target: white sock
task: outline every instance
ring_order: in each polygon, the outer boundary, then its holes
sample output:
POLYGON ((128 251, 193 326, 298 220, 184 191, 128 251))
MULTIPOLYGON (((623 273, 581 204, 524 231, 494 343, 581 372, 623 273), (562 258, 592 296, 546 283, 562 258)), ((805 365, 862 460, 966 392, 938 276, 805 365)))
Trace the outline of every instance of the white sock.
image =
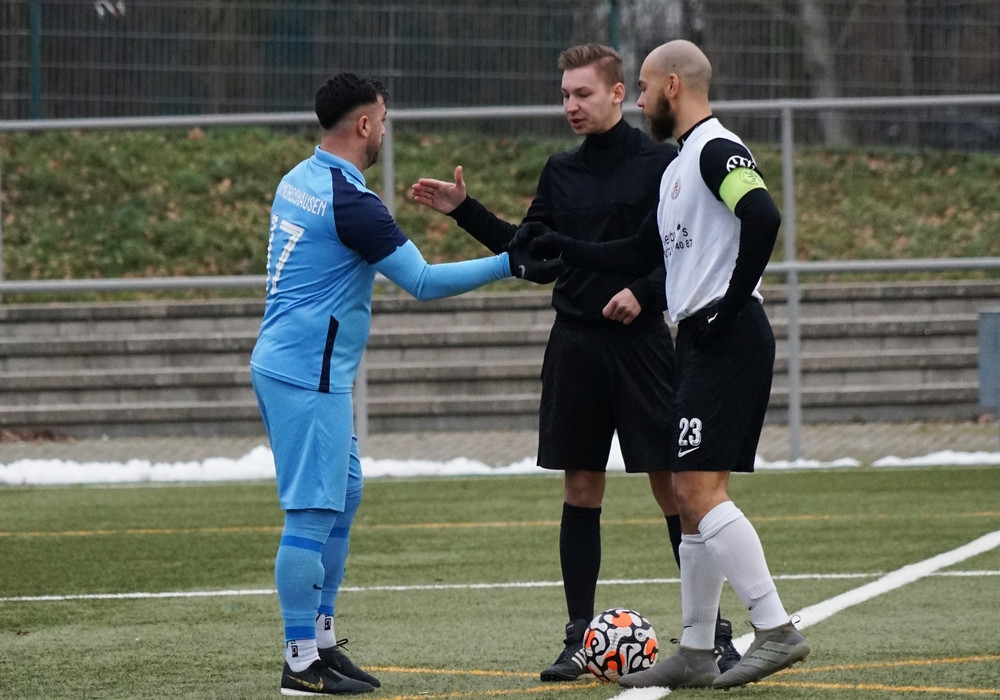
POLYGON ((301 639, 286 641, 285 659, 292 671, 296 672, 300 672, 304 670, 315 661, 319 659, 316 641, 315 639, 301 639))
POLYGON ((316 618, 316 641, 319 648, 326 649, 337 645, 334 623, 334 617, 323 613, 319 613, 316 618))
POLYGON ((769 629, 789 622, 789 617, 782 604, 769 571, 759 538, 753 526, 741 511, 729 500, 712 509, 698 525, 706 547, 720 567, 732 587, 749 610, 754 626, 759 629, 769 629))
POLYGON ((711 554, 707 549, 701 535, 690 535, 684 534, 679 548, 680 566, 682 619, 683 625, 680 644, 685 647, 695 649, 714 649, 715 630, 719 604, 724 577, 722 571, 711 554))

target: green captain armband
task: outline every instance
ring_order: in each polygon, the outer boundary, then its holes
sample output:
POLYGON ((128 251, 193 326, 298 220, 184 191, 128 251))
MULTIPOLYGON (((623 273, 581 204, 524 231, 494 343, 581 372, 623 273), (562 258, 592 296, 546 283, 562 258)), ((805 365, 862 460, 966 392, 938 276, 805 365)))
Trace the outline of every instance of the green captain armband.
POLYGON ((734 211, 737 204, 743 196, 753 189, 762 188, 766 190, 767 188, 760 174, 754 170, 744 167, 738 167, 727 174, 720 187, 719 192, 720 197, 730 210, 734 211))

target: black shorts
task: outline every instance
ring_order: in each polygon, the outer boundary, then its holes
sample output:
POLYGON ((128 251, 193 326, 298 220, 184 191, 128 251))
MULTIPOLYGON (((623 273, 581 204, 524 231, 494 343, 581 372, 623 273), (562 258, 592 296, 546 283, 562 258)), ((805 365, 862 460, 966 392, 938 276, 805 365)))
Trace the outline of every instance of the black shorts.
POLYGON ((543 362, 539 439, 538 465, 547 469, 602 471, 606 468, 613 436, 617 430, 626 472, 649 472, 670 469, 676 445, 674 433, 673 398, 674 354, 670 331, 665 323, 637 328, 596 328, 576 326, 557 320, 551 331, 543 362))
POLYGON ((752 472, 761 431, 770 396, 775 352, 775 341, 771 327, 761 304, 753 300, 746 304, 729 333, 705 351, 700 351, 691 343, 689 326, 682 319, 677 332, 677 438, 675 471, 719 471, 752 472))

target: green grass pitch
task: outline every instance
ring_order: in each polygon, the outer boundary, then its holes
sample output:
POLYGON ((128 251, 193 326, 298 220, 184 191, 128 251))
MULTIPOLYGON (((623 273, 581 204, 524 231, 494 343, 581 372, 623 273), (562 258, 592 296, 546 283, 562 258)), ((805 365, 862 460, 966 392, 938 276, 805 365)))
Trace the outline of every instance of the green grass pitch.
MULTIPOLYGON (((13 698, 277 698, 282 652, 281 622, 273 589, 273 563, 282 520, 272 482, 106 487, 21 487, 0 489, 0 697, 13 698)), ((380 676, 384 686, 368 697, 398 700, 480 698, 602 700, 618 696, 619 687, 590 681, 542 685, 536 674, 558 654, 565 615, 557 553, 562 484, 558 476, 370 480, 356 523, 344 589, 338 601, 337 633, 350 639, 350 656, 380 676)), ((1000 532, 1000 473, 995 466, 938 468, 805 470, 732 476, 731 494, 756 526, 788 612, 815 607, 874 582, 1000 532)), ((1000 696, 1000 548, 992 546, 838 610, 804 630, 814 649, 807 662, 726 698, 929 699, 1000 696)), ((663 522, 643 477, 610 475, 603 513, 603 556, 598 609, 623 605, 640 611, 652 621, 665 654, 680 631, 679 588, 663 522)), ((739 635, 747 632, 747 613, 727 586, 721 607, 739 635)), ((719 691, 681 691, 676 696, 706 697, 719 691)))

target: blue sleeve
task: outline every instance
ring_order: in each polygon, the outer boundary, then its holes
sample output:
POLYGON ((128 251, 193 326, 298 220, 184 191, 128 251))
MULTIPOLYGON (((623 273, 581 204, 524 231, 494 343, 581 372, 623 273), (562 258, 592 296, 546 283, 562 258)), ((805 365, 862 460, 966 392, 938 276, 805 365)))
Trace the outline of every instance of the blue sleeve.
POLYGON ((506 278, 511 276, 507 252, 495 256, 457 262, 430 265, 426 262, 412 241, 408 240, 392 253, 375 263, 374 268, 419 300, 430 300, 460 294, 477 288, 489 282, 506 278))

